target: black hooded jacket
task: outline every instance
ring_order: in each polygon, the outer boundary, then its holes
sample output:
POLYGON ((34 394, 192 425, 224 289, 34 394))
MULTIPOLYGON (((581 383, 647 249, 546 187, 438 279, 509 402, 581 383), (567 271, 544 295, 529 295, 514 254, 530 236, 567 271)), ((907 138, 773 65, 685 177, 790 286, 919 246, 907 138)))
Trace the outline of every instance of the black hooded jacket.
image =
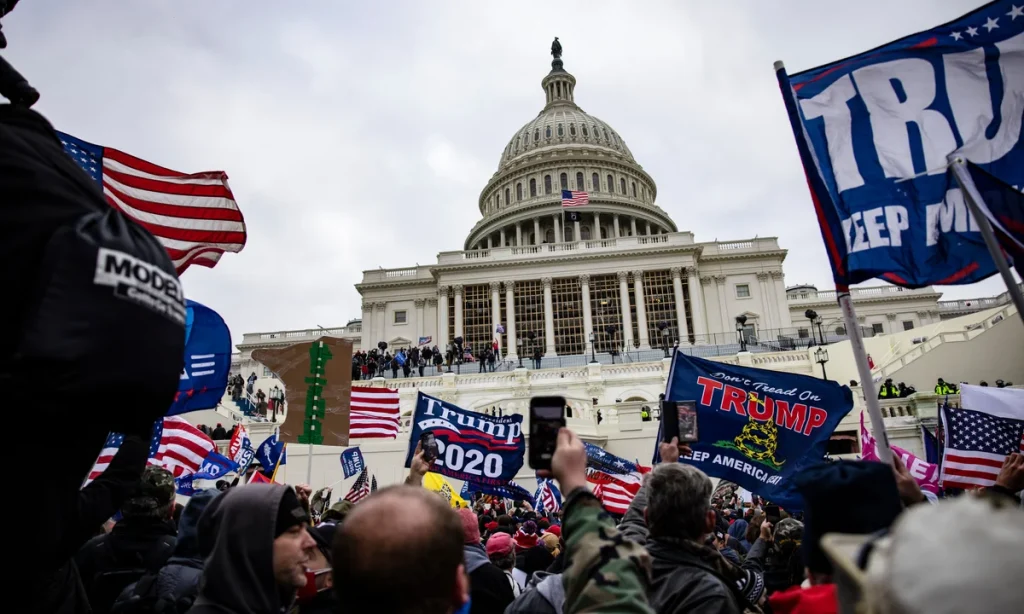
POLYGON ((286 487, 272 484, 250 484, 243 487, 231 489, 215 499, 203 514, 199 522, 199 547, 210 553, 205 562, 198 598, 189 614, 276 614, 287 611, 294 600, 295 590, 282 590, 275 581, 273 566, 273 547, 277 515, 286 487))

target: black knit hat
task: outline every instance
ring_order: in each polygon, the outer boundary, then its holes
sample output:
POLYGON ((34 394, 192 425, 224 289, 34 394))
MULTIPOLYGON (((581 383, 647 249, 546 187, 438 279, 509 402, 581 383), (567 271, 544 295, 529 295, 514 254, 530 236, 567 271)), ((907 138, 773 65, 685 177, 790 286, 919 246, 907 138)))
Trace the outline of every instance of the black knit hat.
POLYGON ((291 527, 303 524, 308 522, 307 514, 301 505, 295 492, 291 487, 286 487, 278 508, 277 518, 275 528, 275 539, 290 529, 291 527))
POLYGON ((820 545, 820 539, 825 533, 870 534, 890 526, 903 509, 891 466, 879 462, 857 461, 841 461, 833 463, 823 463, 809 467, 795 477, 794 484, 803 496, 805 503, 804 535, 802 544, 805 565, 813 572, 828 574, 832 573, 832 566, 820 545))

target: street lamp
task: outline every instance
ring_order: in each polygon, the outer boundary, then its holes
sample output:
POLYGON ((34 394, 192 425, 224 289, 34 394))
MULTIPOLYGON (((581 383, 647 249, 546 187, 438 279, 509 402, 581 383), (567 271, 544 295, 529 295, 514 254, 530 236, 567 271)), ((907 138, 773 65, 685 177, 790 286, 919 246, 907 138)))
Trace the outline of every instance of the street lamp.
POLYGON ((656 325, 659 331, 662 339, 662 344, 665 355, 665 359, 669 357, 668 343, 669 331, 669 325, 666 321, 661 321, 656 325))
POLYGON ((747 351, 746 340, 744 333, 744 329, 747 319, 746 315, 740 315, 735 317, 736 324, 736 328, 739 340, 741 353, 747 351))
POLYGON ((818 350, 815 353, 815 358, 816 362, 820 364, 822 369, 822 379, 827 379, 825 368, 825 363, 829 362, 828 352, 826 348, 819 346, 818 350))
POLYGON ((812 341, 811 346, 817 341, 815 338, 815 322, 818 318, 818 314, 812 309, 806 309, 804 316, 809 320, 810 324, 810 329, 812 341))
POLYGON ((536 338, 536 334, 532 330, 527 333, 527 337, 529 341, 529 348, 531 352, 531 360, 533 360, 534 368, 539 368, 537 362, 533 354, 533 348, 534 342, 536 338))
POLYGON ((523 340, 520 336, 517 340, 518 356, 519 368, 523 367, 522 361, 523 345, 523 340))
POLYGON ((594 332, 592 330, 589 334, 589 341, 591 345, 592 349, 592 358, 591 363, 594 364, 598 362, 596 359, 595 340, 596 337, 594 332))
POLYGON ((614 336, 617 330, 616 326, 610 324, 605 327, 605 332, 610 338, 611 342, 609 345, 609 351, 612 360, 612 364, 615 364, 616 347, 615 343, 614 336))

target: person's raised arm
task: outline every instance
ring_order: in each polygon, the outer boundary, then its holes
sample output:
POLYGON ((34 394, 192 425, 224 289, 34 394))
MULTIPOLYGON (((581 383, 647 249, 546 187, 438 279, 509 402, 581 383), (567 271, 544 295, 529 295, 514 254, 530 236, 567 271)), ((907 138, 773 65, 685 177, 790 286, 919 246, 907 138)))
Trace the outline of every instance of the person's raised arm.
POLYGON ((431 463, 424 459, 424 453, 422 449, 422 444, 418 442, 415 449, 413 457, 411 462, 409 474, 405 480, 405 484, 415 486, 422 486, 423 479, 425 475, 430 469, 431 463))

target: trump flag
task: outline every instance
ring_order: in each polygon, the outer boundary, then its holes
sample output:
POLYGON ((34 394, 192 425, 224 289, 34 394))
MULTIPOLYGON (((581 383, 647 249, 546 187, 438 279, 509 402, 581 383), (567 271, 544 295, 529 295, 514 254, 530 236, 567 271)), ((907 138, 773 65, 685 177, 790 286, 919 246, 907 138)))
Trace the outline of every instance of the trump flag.
POLYGON ((665 398, 671 401, 694 401, 697 405, 699 442, 689 444, 694 453, 680 461, 696 466, 708 475, 732 482, 787 509, 798 510, 802 508, 802 499, 789 481, 808 466, 821 462, 826 454, 828 440, 839 422, 854 407, 851 389, 833 382, 808 376, 725 364, 693 357, 677 352, 673 358, 665 398))
POLYGON ((230 366, 232 349, 229 329, 220 314, 196 301, 186 300, 186 338, 184 364, 175 398, 166 415, 171 416, 199 410, 215 408, 225 394, 230 366))
POLYGON ((966 160, 1018 191, 1024 186, 1024 142, 1021 137, 1024 108, 1024 7, 1007 0, 992 2, 947 24, 894 41, 867 52, 790 76, 780 64, 775 66, 837 287, 877 278, 911 289, 932 284, 968 284, 996 273, 996 268, 949 166, 951 155, 966 160))
POLYGON ((525 452, 525 438, 522 432, 522 415, 495 417, 466 410, 420 392, 417 399, 405 466, 410 467, 415 448, 423 431, 433 432, 440 452, 431 470, 446 476, 483 485, 501 486, 509 483, 523 465, 525 452))

